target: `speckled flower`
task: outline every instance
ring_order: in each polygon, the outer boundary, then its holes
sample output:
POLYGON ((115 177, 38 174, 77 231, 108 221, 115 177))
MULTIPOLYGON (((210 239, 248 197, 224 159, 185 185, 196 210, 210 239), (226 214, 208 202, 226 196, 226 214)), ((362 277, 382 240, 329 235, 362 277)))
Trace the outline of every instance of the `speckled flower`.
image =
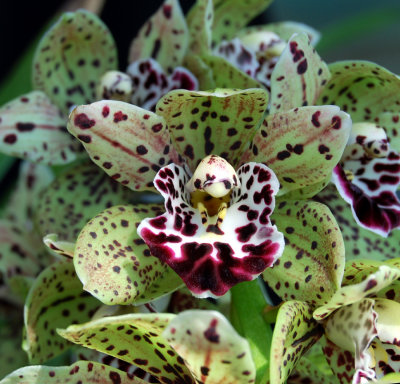
MULTIPOLYGON (((359 384, 386 378, 381 382, 394 383, 399 382, 400 373, 399 356, 400 305, 399 288, 400 269, 399 258, 384 263, 366 260, 349 262, 346 266, 340 287, 326 300, 316 303, 307 299, 301 290, 293 289, 291 300, 284 302, 280 307, 276 318, 275 329, 281 332, 274 332, 271 354, 276 360, 276 367, 271 370, 271 381, 282 382, 289 376, 299 359, 321 338, 323 352, 335 376, 341 384, 359 384)), ((307 375, 312 375, 311 367, 307 375)))
POLYGON ((353 130, 346 150, 340 165, 333 171, 333 180, 340 194, 351 206, 354 218, 359 225, 382 236, 387 237, 392 230, 400 227, 400 202, 396 194, 400 181, 400 145, 399 136, 400 100, 399 96, 400 88, 400 81, 399 77, 374 63, 361 61, 344 61, 331 64, 329 67, 332 77, 320 95, 319 102, 326 104, 336 104, 351 115, 354 123, 353 130))
MULTIPOLYGON (((158 102, 156 114, 132 105, 116 101, 104 101, 78 107, 71 113, 68 130, 82 142, 94 162, 114 179, 134 190, 154 190, 154 185, 165 198, 166 213, 156 219, 149 219, 139 229, 139 234, 144 238, 153 254, 173 268, 197 296, 221 295, 237 282, 252 279, 273 263, 282 251, 282 237, 270 223, 269 217, 274 207, 273 195, 279 190, 274 174, 283 186, 282 193, 309 187, 325 179, 331 172, 342 152, 348 136, 351 120, 335 106, 299 108, 288 113, 276 114, 270 126, 268 117, 263 121, 268 98, 267 91, 260 89, 237 90, 218 89, 208 92, 178 90, 168 93, 158 102), (330 147, 338 151, 333 159, 320 154, 317 147, 327 140, 334 141, 330 147), (320 129, 316 130, 311 118, 314 113, 319 113, 320 129), (283 129, 274 123, 287 118, 287 127, 283 129), (272 170, 261 164, 262 158, 272 170), (245 151, 252 139, 252 149, 245 151), (223 185, 223 193, 215 192, 223 185)), ((118 263, 110 260, 103 250, 107 247, 100 228, 94 232, 94 223, 89 223, 78 240, 75 255, 78 274, 88 290, 98 290, 94 294, 102 300, 106 297, 99 293, 99 279, 105 272, 100 268, 93 272, 94 259, 103 266, 118 263)), ((101 291, 107 291, 107 300, 138 300, 137 294, 131 296, 132 285, 123 283, 125 294, 121 297, 121 283, 116 290, 111 283, 101 291)), ((153 279, 161 273, 158 267, 150 272, 153 279)), ((121 244, 118 234, 121 229, 113 231, 116 241, 121 244)), ((123 279, 119 265, 117 280, 123 279)))

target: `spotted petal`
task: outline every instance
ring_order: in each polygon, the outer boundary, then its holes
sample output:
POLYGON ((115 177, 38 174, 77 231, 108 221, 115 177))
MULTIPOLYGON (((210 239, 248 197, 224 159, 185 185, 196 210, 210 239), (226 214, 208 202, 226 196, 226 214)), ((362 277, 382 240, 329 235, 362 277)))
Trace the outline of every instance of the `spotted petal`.
POLYGON ((343 306, 352 304, 364 299, 366 297, 370 297, 385 288, 389 286, 400 277, 400 269, 386 266, 382 264, 376 272, 370 275, 360 283, 352 285, 345 286, 337 290, 329 302, 315 310, 313 315, 316 320, 323 320, 335 310, 343 306))
POLYGON ((60 174, 41 196, 36 211, 35 220, 42 237, 55 232, 58 236, 58 241, 75 242, 76 238, 83 227, 90 219, 103 210, 117 204, 126 203, 130 202, 133 197, 133 193, 128 189, 111 179, 94 164, 82 164, 65 171, 60 174))
POLYGON ((37 383, 44 384, 73 384, 77 383, 94 384, 146 384, 146 381, 131 376, 125 372, 109 366, 95 362, 87 361, 79 361, 69 366, 63 367, 31 366, 18 369, 0 381, 1 384, 33 384, 37 383))
POLYGON ((152 181, 160 167, 172 161, 179 162, 175 151, 170 145, 170 136, 165 126, 164 119, 151 112, 127 103, 109 100, 105 100, 87 105, 78 106, 71 114, 67 129, 82 142, 93 161, 114 179, 134 190, 152 189, 152 181))
POLYGON ((282 54, 272 74, 271 85, 271 102, 270 113, 274 113, 278 111, 283 111, 302 106, 312 105, 316 105, 317 100, 323 88, 329 79, 330 75, 327 65, 324 63, 311 45, 307 35, 303 33, 292 37, 282 54))
POLYGON ((274 170, 282 186, 281 194, 323 182, 331 174, 332 170, 340 159, 348 139, 351 129, 351 120, 348 114, 341 111, 335 106, 322 106, 320 107, 307 107, 297 108, 267 116, 260 129, 256 134, 249 149, 243 155, 241 161, 245 162, 250 160, 264 162, 274 170))
POLYGON ((44 36, 38 46, 34 59, 33 81, 35 88, 44 91, 50 98, 66 115, 72 106, 92 102, 95 98, 96 85, 100 78, 106 71, 116 69, 117 65, 117 54, 114 41, 108 29, 95 14, 82 10, 76 12, 63 14, 60 19, 44 36))
POLYGON ((90 221, 83 229, 78 238, 75 250, 74 261, 77 274, 84 285, 84 289, 96 297, 104 303, 109 305, 139 303, 150 301, 174 290, 181 286, 182 282, 170 268, 151 255, 148 248, 136 233, 137 226, 143 218, 156 215, 160 213, 162 206, 145 204, 132 206, 114 206, 100 213, 90 221))
POLYGON ((258 127, 267 105, 267 93, 260 89, 239 90, 223 89, 218 89, 208 92, 199 91, 195 92, 177 90, 169 93, 160 100, 157 105, 157 114, 163 116, 171 133, 172 140, 180 155, 184 157, 190 169, 194 171, 200 160, 209 155, 216 154, 224 158, 235 167, 239 157, 245 146, 254 134, 258 127))
POLYGON ((276 321, 274 331, 271 348, 271 360, 270 379, 271 383, 282 384, 286 383, 287 379, 299 360, 320 337, 323 333, 323 328, 312 318, 312 308, 309 304, 298 301, 289 301, 283 303, 280 307, 276 321))
POLYGON ((389 139, 394 141, 393 146, 396 150, 400 150, 399 133, 399 127, 397 124, 399 120, 400 105, 400 81, 399 77, 382 67, 374 63, 365 61, 341 61, 328 65, 333 76, 319 97, 319 102, 326 104, 334 104, 339 106, 344 110, 349 112, 355 122, 369 121, 377 123, 385 128, 388 135, 389 139), (382 114, 382 121, 379 119, 382 114))
POLYGON ((208 54, 211 48, 211 44, 213 17, 213 0, 198 0, 190 10, 186 17, 186 21, 188 25, 190 36, 188 49, 193 54, 208 54))
POLYGON ((350 204, 355 219, 359 225, 385 237, 394 229, 400 228, 400 201, 395 193, 400 183, 400 155, 392 150, 385 158, 369 158, 365 157, 357 160, 346 161, 343 166, 339 165, 333 169, 332 180, 335 184, 340 194, 346 202, 350 204), (345 171, 351 171, 351 179, 346 175, 345 171))
POLYGON ((229 40, 233 38, 235 34, 256 16, 266 9, 271 4, 272 0, 248 0, 244 1, 240 0, 219 0, 213 1, 214 5, 214 18, 212 38, 212 44, 214 46, 223 40, 229 40))
POLYGON ((65 126, 66 122, 58 108, 52 104, 48 97, 42 91, 34 91, 9 102, 0 109, 0 151, 8 155, 17 157, 34 162, 50 165, 57 165, 70 163, 77 158, 77 152, 80 146, 66 131, 65 126))
POLYGON ((198 82, 194 75, 189 71, 182 67, 175 67, 171 74, 168 76, 158 62, 152 59, 142 59, 134 62, 127 67, 127 72, 131 78, 133 83, 133 89, 130 102, 133 104, 149 110, 154 111, 158 101, 163 95, 172 90, 177 89, 181 89, 194 90, 198 88, 198 82))
POLYGON ((137 60, 151 58, 157 61, 168 73, 172 73, 173 69, 180 65, 186 52, 189 38, 187 26, 178 0, 165 0, 161 6, 157 11, 141 28, 138 34, 132 42, 129 55, 129 62, 133 62, 137 60))
POLYGON ((283 249, 283 235, 270 224, 269 217, 274 207, 274 195, 279 187, 277 181, 270 169, 262 164, 250 163, 241 167, 237 172, 241 189, 232 192, 230 205, 222 215, 223 220, 217 224, 208 223, 208 219, 200 215, 199 211, 191 206, 189 194, 185 188, 189 178, 183 169, 175 165, 171 165, 160 170, 155 179, 155 185, 165 200, 166 213, 153 219, 145 219, 138 228, 138 232, 148 245, 152 254, 168 264, 182 279, 195 296, 202 297, 223 295, 234 285, 242 281, 252 280, 273 263, 280 256, 283 249))
POLYGON ((358 225, 353 216, 350 205, 345 202, 339 195, 335 186, 331 184, 318 194, 314 199, 327 205, 333 213, 338 223, 344 239, 346 250, 346 260, 362 259, 366 257, 375 260, 384 260, 393 258, 400 254, 400 237, 398 231, 392 231, 386 239, 358 225))
POLYGON ((74 322, 89 320, 96 310, 101 305, 98 301, 82 290, 82 285, 76 276, 72 262, 66 260, 55 263, 43 271, 38 277, 31 289, 26 300, 25 307, 25 320, 26 340, 23 347, 27 351, 31 363, 42 363, 63 352, 70 344, 58 336, 55 331, 59 327, 64 327, 74 322))
POLYGON ((400 363, 399 365, 400 357, 400 348, 398 345, 390 343, 384 343, 378 340, 375 340, 373 346, 374 355, 375 361, 376 367, 375 365, 376 376, 380 384, 389 383, 395 384, 399 383, 400 375, 400 363))
POLYGON ((133 363, 154 376, 162 383, 166 384, 176 382, 195 384, 195 381, 183 360, 170 346, 162 334, 164 330, 175 315, 174 314, 131 314, 119 316, 107 317, 83 324, 70 326, 66 329, 58 331, 63 337, 73 342, 118 358, 129 363, 133 363))
POLYGON ((377 325, 377 313, 374 309, 374 300, 370 299, 363 299, 350 305, 344 305, 328 318, 325 324, 325 336, 343 350, 352 352, 354 354, 355 366, 355 371, 353 379, 353 384, 362 383, 366 379, 375 379, 375 374, 374 370, 370 368, 372 357, 368 349, 371 343, 378 334, 377 325))
POLYGON ((342 236, 333 215, 326 206, 313 202, 295 201, 278 201, 271 218, 284 235, 286 244, 282 257, 275 263, 273 267, 264 271, 263 278, 272 289, 284 300, 294 299, 307 302, 314 306, 328 302, 340 285, 343 274, 345 258, 345 251, 342 236))
POLYGON ((174 349, 184 360, 197 382, 236 384, 254 383, 256 374, 248 341, 240 336, 224 316, 215 311, 192 310, 183 312, 174 318, 163 332, 163 335, 174 349))

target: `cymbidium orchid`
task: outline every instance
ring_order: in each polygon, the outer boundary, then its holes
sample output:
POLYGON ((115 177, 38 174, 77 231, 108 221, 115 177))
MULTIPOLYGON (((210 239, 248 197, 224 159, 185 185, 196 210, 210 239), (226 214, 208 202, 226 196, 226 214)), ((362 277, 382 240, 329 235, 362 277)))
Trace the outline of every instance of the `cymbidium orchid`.
MULTIPOLYGON (((115 101, 103 101, 76 108, 70 116, 69 131, 82 142, 92 159, 114 179, 135 190, 152 189, 154 184, 164 197, 166 214, 146 221, 138 229, 154 256, 172 267, 197 296, 222 295, 231 287, 241 281, 251 280, 272 264, 282 251, 283 239, 268 219, 274 208, 273 196, 278 190, 278 184, 272 171, 264 165, 251 162, 254 157, 275 168, 280 183, 289 191, 311 187, 328 177, 347 141, 350 125, 349 116, 333 106, 319 107, 304 107, 274 116, 270 127, 268 117, 264 120, 264 114, 267 104, 267 92, 258 88, 242 91, 218 89, 210 92, 199 92, 180 90, 170 92, 158 102, 156 114, 131 105, 115 101), (328 158, 316 150, 321 143, 334 138, 338 153, 328 158), (319 113, 320 129, 316 130, 311 118, 314 113, 319 113), (306 160, 301 170, 297 164, 307 156, 312 156, 312 165, 306 160), (291 126, 280 127, 279 123, 284 117, 291 126), (241 159, 249 141, 252 149, 245 152, 246 162, 241 159), (160 170, 160 165, 176 163, 160 170)), ((99 291, 98 280, 104 272, 100 269, 94 271, 92 258, 99 259, 92 251, 102 252, 104 259, 102 265, 117 265, 100 248, 103 240, 92 229, 94 223, 89 223, 78 240, 74 258, 79 276, 88 290, 107 302, 131 302, 137 300, 140 293, 129 284, 124 284, 123 294, 114 288, 122 278, 119 266, 115 282, 99 291)), ((157 277, 157 269, 152 269, 152 279, 157 277)), ((137 216, 129 221, 138 221, 137 216)))

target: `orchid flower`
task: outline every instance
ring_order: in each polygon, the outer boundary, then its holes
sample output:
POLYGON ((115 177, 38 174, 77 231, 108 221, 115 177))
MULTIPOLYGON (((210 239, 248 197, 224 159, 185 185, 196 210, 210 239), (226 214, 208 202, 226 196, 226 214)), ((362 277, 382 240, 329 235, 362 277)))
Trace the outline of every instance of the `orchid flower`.
POLYGON ((400 367, 398 363, 398 335, 400 323, 397 314, 400 309, 398 290, 400 273, 398 258, 384 263, 366 260, 347 263, 340 286, 323 299, 316 302, 307 298, 304 291, 293 288, 291 299, 281 304, 277 316, 271 350, 271 354, 276 360, 276 365, 271 372, 271 380, 282 380, 277 382, 283 382, 289 376, 299 359, 323 336, 323 351, 334 374, 341 384, 354 384, 365 383, 385 377, 387 383, 397 383, 400 375, 400 367))
POLYGON ((398 92, 400 88, 400 81, 398 77, 385 69, 373 63, 358 61, 352 62, 347 61, 334 63, 329 66, 333 76, 320 95, 320 102, 325 103, 333 103, 339 105, 351 115, 354 123, 353 130, 349 140, 348 147, 341 162, 333 173, 332 179, 343 199, 351 205, 354 218, 359 225, 384 237, 388 236, 392 230, 399 228, 400 201, 396 194, 400 181, 399 173, 400 169, 399 142, 398 135, 399 107, 398 92))
MULTIPOLYGON (((267 103, 267 92, 258 88, 241 91, 217 89, 209 92, 177 90, 167 94, 157 104, 157 114, 118 101, 103 101, 77 108, 72 112, 68 126, 71 133, 82 142, 92 159, 114 179, 134 190, 154 190, 153 184, 164 195, 167 213, 158 219, 146 221, 140 228, 140 234, 148 243, 151 252, 160 259, 161 264, 151 265, 152 259, 141 256, 137 266, 153 265, 147 281, 140 282, 134 273, 104 252, 108 239, 102 236, 101 217, 95 219, 84 228, 78 240, 74 258, 78 274, 87 290, 107 304, 136 302, 144 292, 138 286, 147 291, 165 271, 165 262, 171 265, 184 281, 188 283, 188 271, 205 269, 209 286, 205 285, 206 278, 197 277, 187 284, 196 295, 203 296, 207 294, 220 295, 236 283, 253 278, 274 261, 281 252, 282 238, 275 237, 276 229, 267 219, 274 206, 273 199, 267 198, 260 204, 259 193, 275 194, 277 189, 272 172, 262 165, 251 164, 234 174, 231 170, 254 160, 270 164, 282 185, 291 191, 314 185, 327 177, 338 160, 347 140, 350 124, 348 116, 336 107, 305 107, 290 111, 287 115, 276 115, 271 123, 267 117, 260 129, 267 103), (256 247, 265 242, 270 234, 274 250, 269 259, 247 272, 239 268, 239 259, 257 253, 256 247), (218 160, 229 172, 220 175, 208 160, 204 160, 209 170, 199 170, 200 182, 189 181, 201 161, 211 155, 216 155, 226 160, 218 160), (228 188, 223 196, 212 197, 203 187, 208 172, 211 179, 226 179, 228 188), (334 142, 332 149, 337 148, 329 158, 319 153, 317 147, 327 140, 334 142), (293 122, 280 131, 275 124, 285 118, 293 122), (311 116, 318 111, 321 129, 315 129, 311 116), (231 270, 224 284, 219 271, 231 270), (110 278, 107 285, 103 284, 105 267, 110 278), (185 260, 184 255, 191 255, 191 260, 178 266, 179 262, 185 260), (252 183, 259 171, 263 174, 257 183, 252 183), (242 156, 252 138, 254 145, 242 156), (311 155, 312 163, 300 160, 311 155), (225 246, 238 238, 233 248, 225 246), (234 236, 228 240, 224 237, 225 232, 234 236), (211 205, 207 207, 206 197, 211 199, 211 205), (301 169, 297 166, 300 161, 305 166, 301 169), (95 268, 96 263, 102 264, 102 268, 95 268), (199 258, 195 268, 192 263, 199 258), (197 188, 204 194, 195 193, 197 188), (242 198, 243 208, 238 202, 242 198)), ((147 216, 138 208, 136 217, 129 217, 133 209, 129 208, 121 212, 116 209, 105 213, 126 216, 125 221, 138 223, 147 216)), ((120 239, 132 233, 132 228, 126 228, 126 235, 112 229, 120 248, 125 249, 120 239)), ((148 252, 147 247, 130 250, 135 261, 141 252, 148 252)), ((168 288, 167 277, 163 276, 163 293, 168 288)), ((268 255, 267 242, 261 254, 268 255)), ((139 235, 135 234, 137 245, 141 244, 139 235)), ((158 205, 154 212, 162 210, 158 205)))

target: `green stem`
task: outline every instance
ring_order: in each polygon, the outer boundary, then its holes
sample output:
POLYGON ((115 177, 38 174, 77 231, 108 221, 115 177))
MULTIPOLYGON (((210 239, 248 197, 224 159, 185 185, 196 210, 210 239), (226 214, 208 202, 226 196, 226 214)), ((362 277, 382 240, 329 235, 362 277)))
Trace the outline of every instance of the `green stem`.
POLYGON ((253 358, 256 368, 256 384, 264 384, 269 380, 270 348, 272 340, 272 330, 269 324, 264 321, 263 314, 263 310, 267 304, 260 286, 258 280, 239 284, 231 289, 232 300, 231 319, 233 325, 240 334, 248 340, 253 358))

